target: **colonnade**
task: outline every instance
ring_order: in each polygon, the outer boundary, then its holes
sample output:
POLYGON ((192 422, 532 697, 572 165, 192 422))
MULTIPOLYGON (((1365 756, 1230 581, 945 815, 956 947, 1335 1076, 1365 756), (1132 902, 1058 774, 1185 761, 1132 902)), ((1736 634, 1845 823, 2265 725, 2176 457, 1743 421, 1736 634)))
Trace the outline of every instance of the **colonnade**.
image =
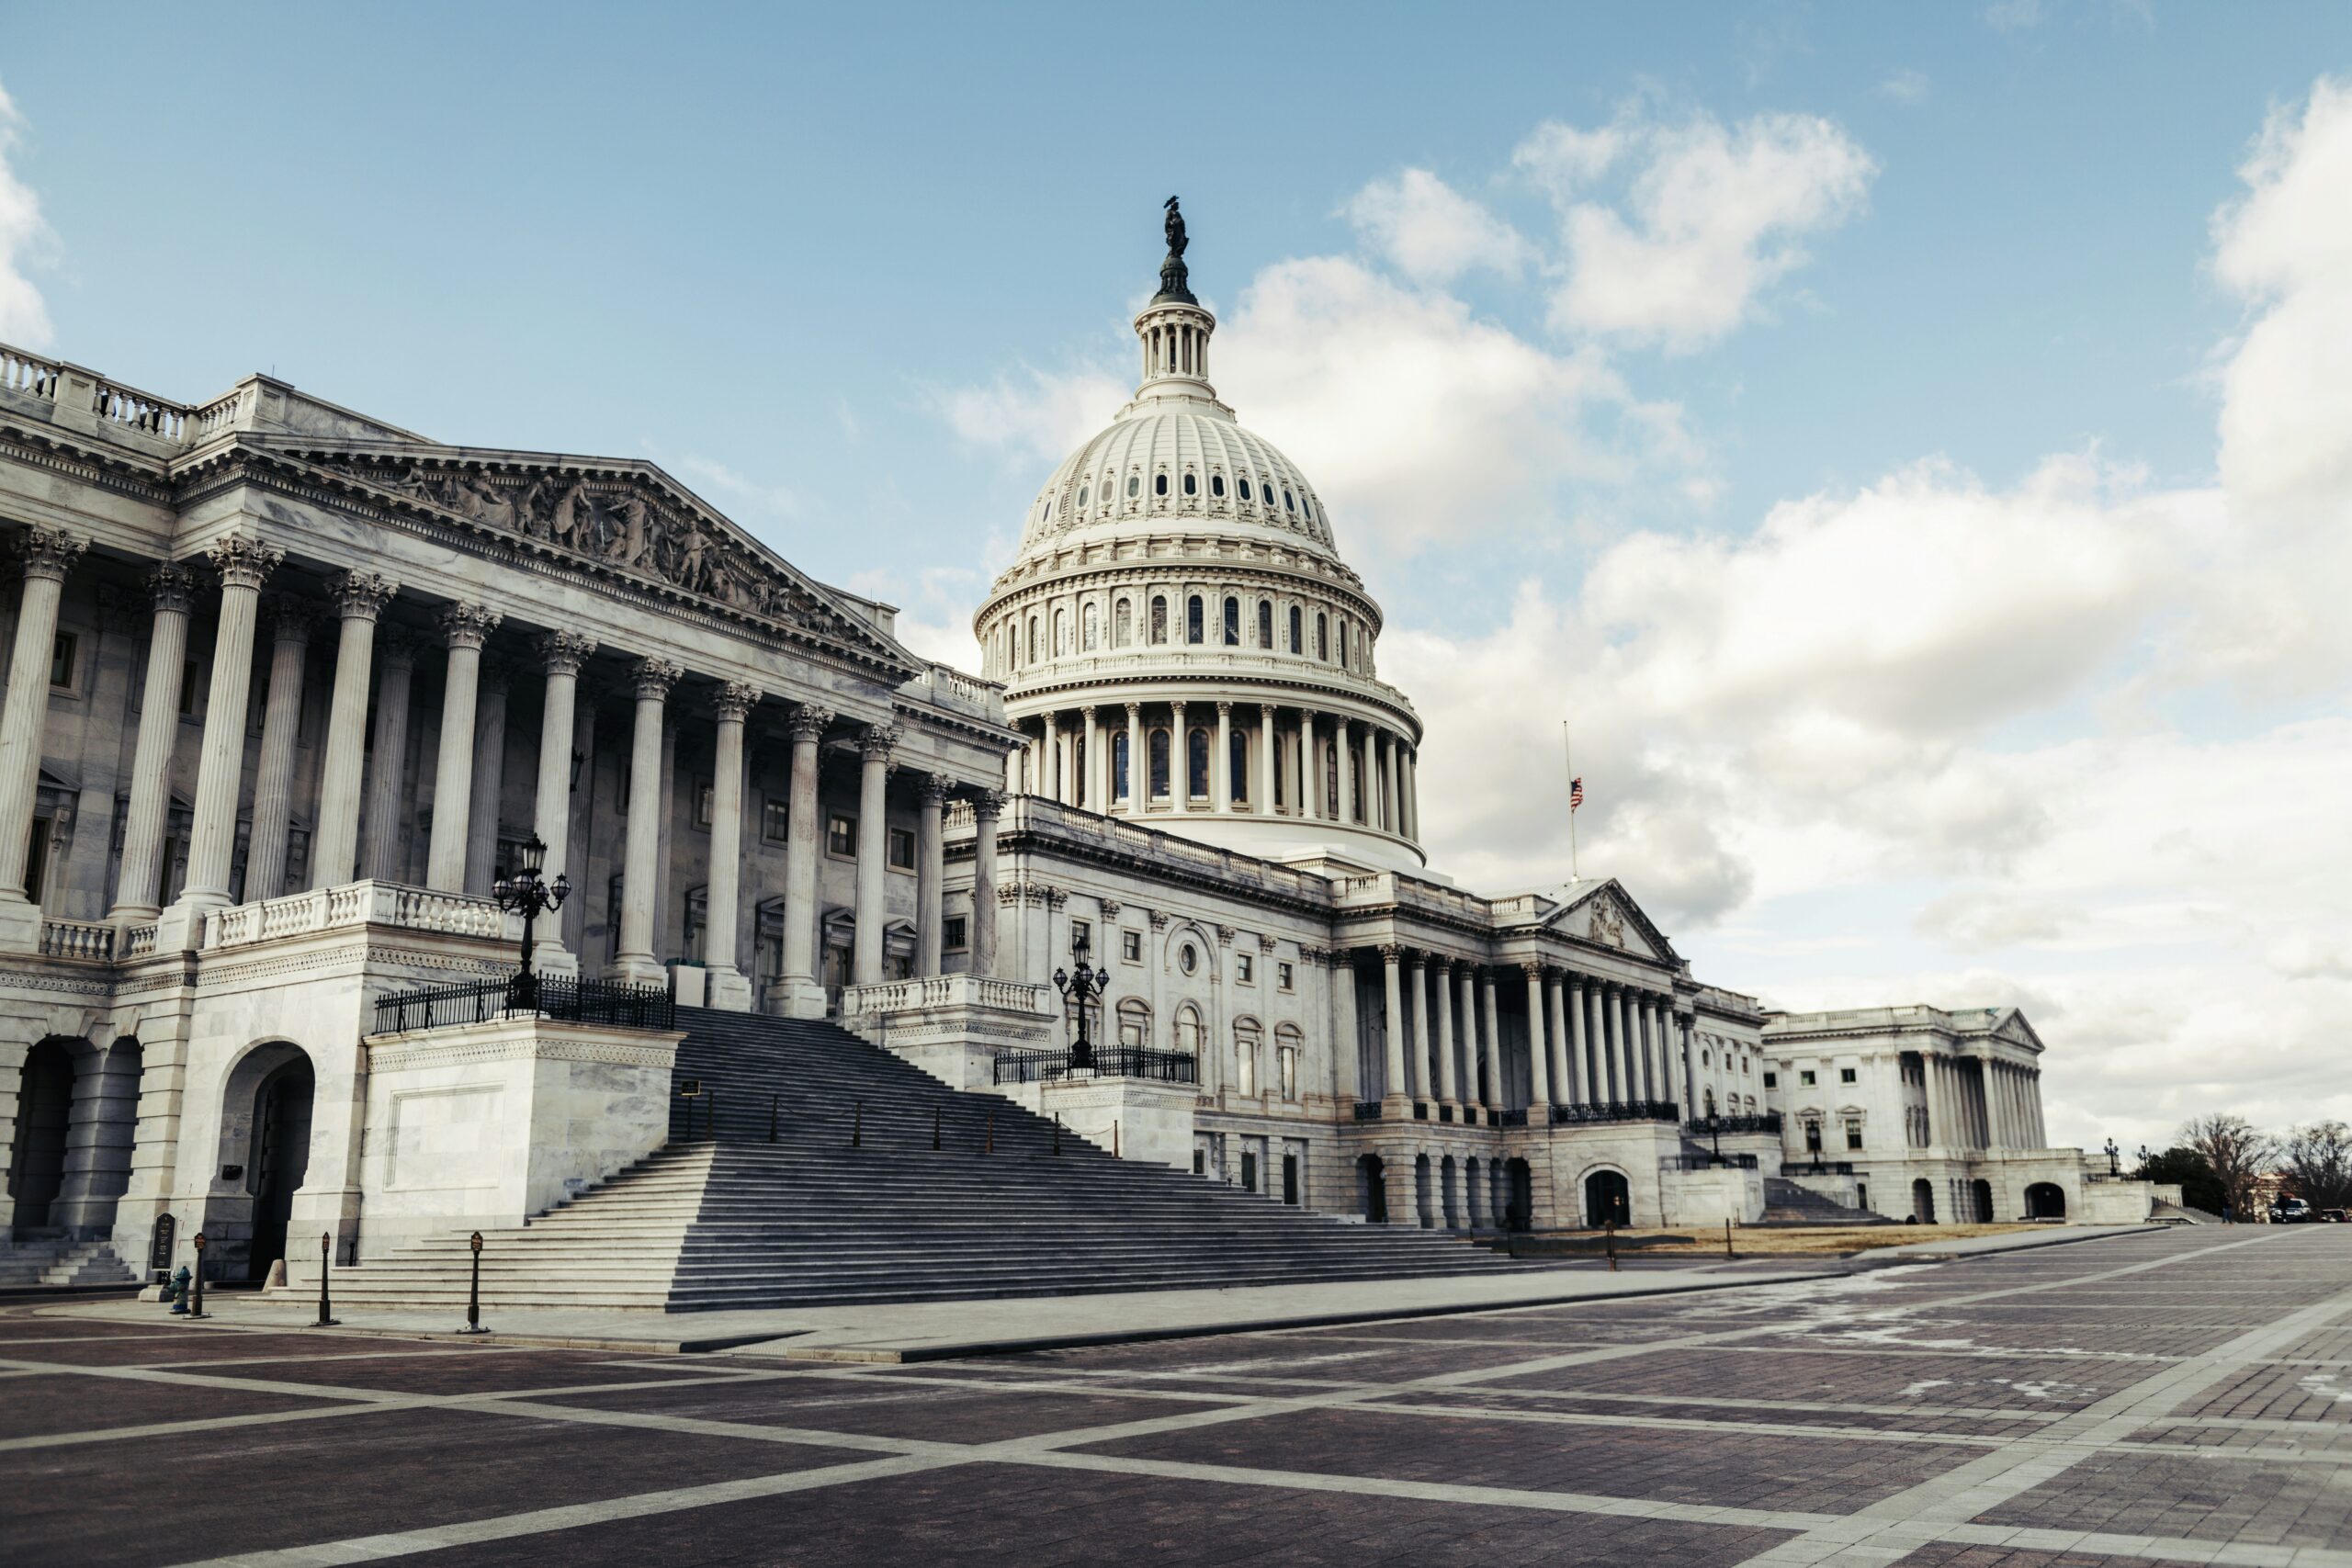
POLYGON ((1501 1066, 1501 987, 1522 987, 1528 1031, 1530 1121, 1550 1121, 1556 1107, 1565 1120, 1600 1119, 1611 1111, 1675 1102, 1687 1116, 1692 1081, 1690 1021, 1667 994, 1532 962, 1503 970, 1442 954, 1391 945, 1378 949, 1384 970, 1385 1101, 1432 1101, 1456 1111, 1498 1113, 1510 1107, 1501 1066))
POLYGON ((1988 1057, 1958 1057, 1925 1052, 1920 1054, 1928 1120, 1928 1143, 1933 1146, 2017 1150, 2047 1147, 2047 1134, 2042 1122, 2038 1070, 1988 1057), (1973 1064, 1977 1070, 1970 1073, 1964 1064, 1973 1064))
POLYGON ((1418 841, 1417 750, 1406 735, 1386 726, 1303 707, 1217 701, 1091 705, 1018 720, 1028 741, 1008 758, 1007 787, 1069 806, 1120 816, 1209 814, 1270 815, 1363 825, 1418 841), (1195 738, 1206 749, 1206 780, 1198 780, 1192 763, 1195 738))
MULTIPOLYGON (((220 592, 184 890, 169 910, 162 909, 163 856, 188 622, 199 581, 187 563, 160 565, 146 575, 153 624, 133 758, 112 924, 157 923, 159 952, 197 946, 205 911, 229 906, 263 587, 284 558, 281 549, 246 536, 227 536, 205 550, 220 592)), ((379 622, 399 586, 381 573, 352 570, 331 578, 326 599, 339 626, 309 872, 313 888, 349 883, 359 874, 360 821, 369 824, 366 876, 394 880, 405 857, 399 837, 417 639, 379 622), (373 745, 365 733, 372 677, 375 700, 373 745)), ((450 893, 483 892, 494 873, 507 694, 504 671, 485 671, 483 651, 502 615, 477 604, 444 605, 435 622, 446 669, 424 885, 450 893)), ((0 724, 0 906, 27 910, 27 852, 36 805, 50 659, 62 584, 87 541, 39 526, 27 536, 25 589, 0 724)), ((633 715, 628 791, 615 976, 648 983, 662 978, 655 919, 662 842, 663 729, 684 667, 656 656, 628 666, 633 715)), ((271 605, 269 670, 253 792, 244 900, 284 894, 295 743, 309 641, 322 619, 319 605, 290 597, 271 605)), ((707 702, 715 739, 705 953, 715 997, 739 987, 746 723, 763 694, 735 681, 718 682, 707 702)), ((532 644, 545 687, 532 821, 548 882, 567 871, 578 680, 598 642, 584 632, 547 629, 532 644)), ((786 985, 816 988, 820 745, 837 715, 815 704, 797 704, 785 720, 792 741, 786 897, 786 985)), ((888 777, 900 734, 892 725, 865 725, 856 737, 861 760, 853 983, 882 979, 888 777)), ((952 782, 930 773, 917 780, 919 974, 940 971, 943 810, 952 782)), ((973 799, 981 874, 992 884, 1001 795, 990 789, 973 799)), ((995 897, 976 900, 969 934, 972 969, 990 973, 995 956, 995 897)), ((546 924, 538 960, 569 966, 554 921, 546 924)))

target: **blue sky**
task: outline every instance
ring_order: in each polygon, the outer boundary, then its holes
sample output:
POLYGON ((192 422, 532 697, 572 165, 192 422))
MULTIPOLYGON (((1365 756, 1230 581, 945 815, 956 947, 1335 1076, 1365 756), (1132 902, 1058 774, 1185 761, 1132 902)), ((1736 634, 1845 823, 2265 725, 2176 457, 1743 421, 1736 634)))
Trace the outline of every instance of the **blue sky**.
POLYGON ((1160 199, 1183 194, 1195 287, 1221 315, 1220 391, 1316 478, 1391 622, 1383 665, 1430 716, 1428 823, 1444 867, 1476 886, 1523 879, 1526 843, 1557 854, 1557 723, 1576 715, 1589 784, 1583 856, 1674 922, 1702 972, 1786 1003, 2022 1000, 2052 1040, 2052 1128, 2067 1137, 2153 1137, 2220 1095, 2276 1123, 2330 1103, 2352 969, 2341 883, 2352 852, 2324 801, 2347 771, 2344 646, 2312 592, 2337 579, 2350 418, 2293 350, 2352 293, 2334 207, 2352 210, 2331 75, 2352 70, 2352 11, 2007 1, 1990 6, 979 7, 247 6, 224 28, 158 6, 21 8, 0 31, 8 119, 0 235, 0 331, 170 397, 201 397, 252 368, 452 442, 651 455, 812 572, 905 604, 910 637, 945 656, 1054 458, 1114 412, 1131 362, 1125 320, 1153 283, 1160 199))

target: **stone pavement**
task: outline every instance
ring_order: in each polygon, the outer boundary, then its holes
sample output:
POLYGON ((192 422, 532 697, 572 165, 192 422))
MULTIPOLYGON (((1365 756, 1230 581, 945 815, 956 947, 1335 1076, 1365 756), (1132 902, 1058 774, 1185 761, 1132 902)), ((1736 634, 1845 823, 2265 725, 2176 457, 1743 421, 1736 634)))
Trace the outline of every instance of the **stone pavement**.
POLYGON ((1892 1564, 1962 1568, 2191 1563, 2352 1567, 2352 1232, 2320 1226, 2162 1232, 1806 1282, 889 1367, 454 1344, 89 1316, 87 1306, 0 1311, 0 1558, 10 1563, 350 1563, 414 1556, 425 1563, 1051 1564, 1147 1556, 1162 1562, 1892 1564))

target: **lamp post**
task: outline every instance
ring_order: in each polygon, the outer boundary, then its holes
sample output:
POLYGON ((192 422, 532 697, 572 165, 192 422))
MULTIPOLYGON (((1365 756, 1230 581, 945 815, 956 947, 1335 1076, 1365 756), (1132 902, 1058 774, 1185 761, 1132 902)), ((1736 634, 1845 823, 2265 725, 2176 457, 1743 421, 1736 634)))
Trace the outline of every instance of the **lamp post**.
POLYGON ((2152 1156, 2146 1145, 2143 1144, 2138 1149, 2138 1174, 2141 1179, 2145 1179, 2152 1156))
POLYGON ((520 912, 523 918, 519 971, 508 986, 509 1010, 537 1010, 538 979, 532 967, 534 922, 539 914, 560 908, 571 891, 567 874, 559 873, 551 885, 541 878, 547 846, 535 834, 521 845, 522 863, 511 875, 495 880, 491 892, 502 911, 520 912))
POLYGON ((1720 1121, 1717 1112, 1711 1109, 1705 1118, 1707 1129, 1713 1141, 1713 1162, 1718 1168, 1724 1163, 1720 1145, 1720 1121))
POLYGON ((2109 1161, 2111 1177, 2120 1175, 2120 1149, 2110 1136, 2106 1142, 2104 1150, 2109 1161))
POLYGON ((1093 1048, 1088 1033, 1088 1013, 1105 993, 1110 976, 1106 970, 1092 967, 1087 934, 1081 931, 1074 936, 1071 955, 1074 970, 1057 969, 1052 977, 1068 1008, 1076 1017, 1076 1036, 1070 1054, 1071 1068, 1091 1068, 1093 1065, 1093 1048))

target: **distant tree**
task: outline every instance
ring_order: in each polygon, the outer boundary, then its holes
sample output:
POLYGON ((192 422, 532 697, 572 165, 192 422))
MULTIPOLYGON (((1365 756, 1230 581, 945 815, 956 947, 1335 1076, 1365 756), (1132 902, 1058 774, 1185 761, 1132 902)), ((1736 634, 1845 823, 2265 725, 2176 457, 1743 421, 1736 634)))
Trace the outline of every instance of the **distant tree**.
POLYGON ((2217 1112, 2192 1119, 2184 1125, 2179 1139, 2202 1157, 2222 1190, 2224 1201, 2241 1220, 2246 1218, 2254 1199, 2256 1180, 2271 1168, 2276 1150, 2275 1142, 2242 1117, 2232 1113, 2217 1112))
POLYGON ((2228 1201, 2224 1189, 2201 1154, 2190 1147, 2176 1145, 2145 1159, 2137 1174, 2142 1179, 2181 1186, 2184 1205, 2217 1215, 2228 1201))
POLYGON ((2289 1189, 2315 1209, 2342 1208, 2352 1203, 2352 1130, 2340 1121, 2325 1120, 2290 1131, 2279 1152, 2279 1163, 2289 1189))

